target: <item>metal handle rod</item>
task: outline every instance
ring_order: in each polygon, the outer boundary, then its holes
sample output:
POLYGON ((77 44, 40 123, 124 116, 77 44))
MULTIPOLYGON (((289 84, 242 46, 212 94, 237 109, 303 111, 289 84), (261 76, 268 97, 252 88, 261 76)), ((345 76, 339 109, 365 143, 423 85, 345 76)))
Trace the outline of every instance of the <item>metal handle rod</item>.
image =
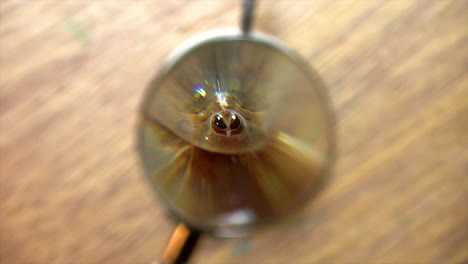
POLYGON ((255 0, 243 0, 243 7, 241 25, 242 30, 244 34, 246 34, 251 31, 253 17, 253 13, 255 5, 255 0))

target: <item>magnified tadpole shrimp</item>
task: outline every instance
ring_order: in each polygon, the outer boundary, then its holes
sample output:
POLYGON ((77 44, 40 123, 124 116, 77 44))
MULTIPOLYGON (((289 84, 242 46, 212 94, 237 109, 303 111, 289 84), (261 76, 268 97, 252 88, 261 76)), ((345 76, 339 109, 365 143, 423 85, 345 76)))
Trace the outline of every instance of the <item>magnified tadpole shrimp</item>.
POLYGON ((139 146, 147 175, 177 217, 194 226, 209 232, 219 232, 231 226, 250 226, 260 224, 287 213, 298 206, 323 179, 324 172, 329 165, 330 143, 327 111, 316 87, 323 83, 309 75, 293 60, 275 47, 259 41, 224 41, 220 40, 201 44, 188 55, 179 57, 177 61, 151 84, 142 107, 142 113, 139 123, 139 146))

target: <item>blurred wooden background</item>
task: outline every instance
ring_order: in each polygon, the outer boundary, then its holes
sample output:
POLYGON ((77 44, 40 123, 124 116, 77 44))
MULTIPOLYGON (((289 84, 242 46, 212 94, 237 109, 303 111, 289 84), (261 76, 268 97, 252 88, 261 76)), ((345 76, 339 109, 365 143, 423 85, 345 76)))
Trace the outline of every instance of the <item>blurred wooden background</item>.
MULTIPOLYGON (((326 81, 337 116, 338 158, 331 184, 294 220, 273 229, 267 229, 250 238, 226 240, 203 238, 193 258, 194 263, 468 263, 468 0, 408 0, 376 1, 315 0, 311 1, 259 1, 254 28, 281 38, 313 65, 326 81)), ((237 27, 240 13, 238 1, 206 1, 112 0, 106 1, 8 0, 0 3, 0 263, 156 263, 175 224, 168 219, 161 203, 157 201, 142 175, 134 148, 134 129, 137 107, 147 83, 161 66, 169 52, 186 39, 208 30, 226 27, 237 27)))

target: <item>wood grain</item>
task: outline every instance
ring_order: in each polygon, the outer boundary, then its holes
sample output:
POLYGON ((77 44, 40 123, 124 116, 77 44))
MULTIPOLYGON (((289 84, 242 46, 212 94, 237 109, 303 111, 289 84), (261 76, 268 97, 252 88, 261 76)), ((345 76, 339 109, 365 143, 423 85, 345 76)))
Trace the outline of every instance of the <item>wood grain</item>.
MULTIPOLYGON (((318 1, 259 1, 254 28, 280 37, 314 66, 328 85, 337 120, 338 158, 330 185, 294 219, 245 239, 222 240, 206 237, 201 241, 192 263, 466 263, 468 259, 468 0, 318 1)), ((159 258, 174 226, 142 175, 134 148, 134 129, 137 107, 147 83, 162 65, 168 53, 187 38, 211 29, 239 26, 239 1, 101 1, 7 0, 0 3, 0 263, 151 263, 159 258)))

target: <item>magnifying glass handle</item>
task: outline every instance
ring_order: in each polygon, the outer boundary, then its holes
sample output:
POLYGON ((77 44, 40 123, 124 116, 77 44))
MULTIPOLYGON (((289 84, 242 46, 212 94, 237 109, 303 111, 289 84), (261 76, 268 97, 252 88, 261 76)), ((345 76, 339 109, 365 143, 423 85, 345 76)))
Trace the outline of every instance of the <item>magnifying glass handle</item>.
POLYGON ((200 232, 195 230, 191 229, 181 222, 175 229, 163 254, 162 264, 181 264, 187 262, 200 236, 200 232))

